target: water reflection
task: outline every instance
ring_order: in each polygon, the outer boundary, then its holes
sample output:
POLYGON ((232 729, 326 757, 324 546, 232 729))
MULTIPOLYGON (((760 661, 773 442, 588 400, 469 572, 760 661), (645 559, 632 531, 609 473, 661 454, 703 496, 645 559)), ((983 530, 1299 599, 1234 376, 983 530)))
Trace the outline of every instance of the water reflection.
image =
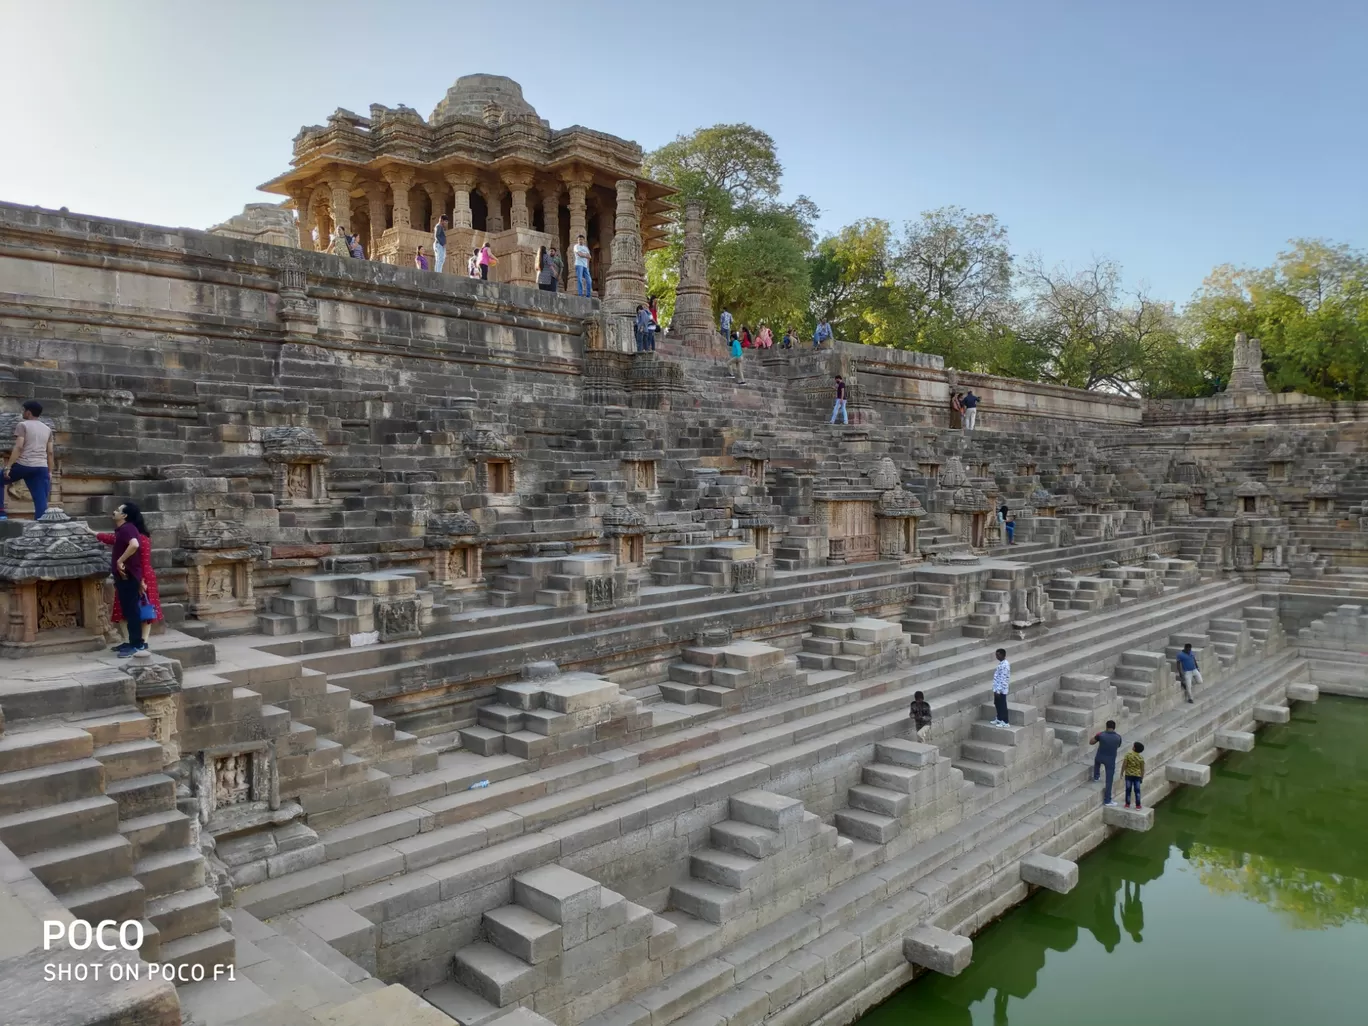
POLYGON ((1291 725, 1264 730, 1255 752, 1232 756, 1215 767, 1209 788, 1183 790, 1159 806, 1153 831, 1118 837, 1082 862, 1079 884, 1069 896, 1042 892, 975 939, 974 965, 957 979, 927 975, 866 1016, 859 1026, 985 1026, 1025 1026, 1108 1021, 1149 1022, 1240 1022, 1245 1026, 1299 1021, 1317 1024, 1363 1022, 1368 986, 1360 966, 1368 956, 1368 764, 1360 740, 1368 731, 1368 702, 1326 699, 1314 707, 1298 707, 1291 725), (1261 986, 1271 964, 1277 965, 1278 988, 1261 986))

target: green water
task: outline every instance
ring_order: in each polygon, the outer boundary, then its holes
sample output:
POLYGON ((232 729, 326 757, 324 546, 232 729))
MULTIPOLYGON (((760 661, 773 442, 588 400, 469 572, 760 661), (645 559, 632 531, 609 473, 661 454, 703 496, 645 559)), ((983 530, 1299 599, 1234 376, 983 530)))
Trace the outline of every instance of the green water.
POLYGON ((1081 861, 1079 885, 1068 896, 1041 892, 975 938, 973 964, 957 979, 926 974, 860 1020, 859 1026, 1072 1026, 1076 1024, 1238 1024, 1242 1026, 1332 1026, 1368 1023, 1368 702, 1327 697, 1313 705, 1294 705, 1291 724, 1262 729, 1254 752, 1223 757, 1206 789, 1184 788, 1157 806, 1155 827, 1148 833, 1120 835, 1081 861))

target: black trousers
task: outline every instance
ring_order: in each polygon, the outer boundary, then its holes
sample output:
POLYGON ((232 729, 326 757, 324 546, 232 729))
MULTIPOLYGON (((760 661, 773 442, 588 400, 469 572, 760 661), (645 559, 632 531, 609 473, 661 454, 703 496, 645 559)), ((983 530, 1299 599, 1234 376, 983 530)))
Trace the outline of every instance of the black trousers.
POLYGON ((998 719, 1003 722, 1008 722, 1008 710, 1007 695, 995 692, 993 696, 996 714, 998 719))
POLYGON ((121 579, 116 576, 115 583, 116 593, 128 629, 129 643, 135 646, 141 646, 144 642, 141 614, 141 589, 138 579, 121 579))

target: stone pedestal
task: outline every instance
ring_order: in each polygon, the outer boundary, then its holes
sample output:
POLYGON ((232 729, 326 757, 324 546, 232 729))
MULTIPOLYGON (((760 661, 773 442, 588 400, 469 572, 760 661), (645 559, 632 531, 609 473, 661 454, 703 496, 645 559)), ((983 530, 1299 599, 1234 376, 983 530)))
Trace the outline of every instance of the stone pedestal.
POLYGON ((202 621, 212 620, 225 627, 246 626, 255 623, 256 609, 254 590, 253 567, 262 550, 252 541, 245 525, 215 519, 186 523, 182 528, 177 561, 187 567, 186 582, 189 616, 202 621))
POLYGON ((556 244, 550 235, 524 227, 515 227, 489 237, 489 245, 499 263, 491 270, 491 279, 503 283, 535 287, 537 275, 536 260, 540 247, 549 247, 556 244))
POLYGON ((82 525, 72 522, 60 507, 49 507, 40 520, 24 524, 21 536, 8 539, 0 553, 0 655, 15 657, 75 651, 94 651, 103 648, 110 618, 103 597, 103 582, 109 574, 110 550, 82 525))

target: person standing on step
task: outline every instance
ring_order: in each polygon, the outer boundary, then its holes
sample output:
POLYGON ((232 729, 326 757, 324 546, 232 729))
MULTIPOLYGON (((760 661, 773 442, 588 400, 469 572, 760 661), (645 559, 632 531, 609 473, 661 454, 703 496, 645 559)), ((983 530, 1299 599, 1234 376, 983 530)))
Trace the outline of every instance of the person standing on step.
POLYGON ((722 335, 725 343, 729 344, 732 331, 733 317, 729 310, 724 307, 721 313, 719 320, 722 335))
POLYGON ((0 473, 0 519, 5 519, 5 493, 11 483, 23 482, 29 490, 34 505, 34 520, 40 519, 47 510, 51 487, 51 469, 54 463, 53 431, 51 427, 41 421, 42 406, 37 400, 29 400, 23 403, 21 419, 16 423, 13 443, 6 466, 0 473))
POLYGON ((418 246, 416 249, 414 260, 416 268, 425 271, 429 270, 429 264, 428 259, 424 253, 422 247, 418 246))
MULTIPOLYGON (((478 259, 481 280, 488 280, 490 267, 497 264, 497 259, 493 254, 487 241, 480 248, 478 259)), ((439 271, 440 268, 433 268, 439 271)))
POLYGON ((1011 668, 1007 658, 1006 650, 999 648, 995 653, 998 663, 994 672, 992 689, 996 717, 990 725, 997 727, 1005 727, 1009 725, 1008 698, 1010 683, 1011 668))
POLYGON ((1178 679, 1187 702, 1193 704, 1192 690, 1194 685, 1202 684, 1203 682, 1196 658, 1192 651, 1192 646, 1189 642, 1177 656, 1176 661, 1178 679))
POLYGON ((137 506, 130 502, 125 502, 114 509, 113 518, 116 527, 112 547, 111 572, 114 578, 116 594, 127 625, 129 641, 115 650, 120 659, 148 649, 143 632, 143 556, 139 553, 143 545, 142 539, 150 536, 141 513, 137 506))
POLYGON ((585 235, 577 235, 577 241, 572 250, 576 280, 577 296, 592 297, 592 292, 590 270, 590 251, 585 242, 585 235))
POLYGON ((823 344, 832 338, 832 330, 828 321, 824 317, 818 324, 815 330, 813 340, 813 349, 821 348, 823 344))
POLYGON ((730 348, 731 356, 729 362, 730 375, 741 384, 745 383, 744 373, 742 363, 742 345, 739 334, 734 330, 731 337, 730 348))
MULTIPOLYGON (((144 616, 143 624, 163 620, 163 613, 160 605, 158 584, 151 556, 152 547, 150 538, 145 532, 139 534, 139 549, 134 558, 140 562, 142 572, 141 587, 142 596, 140 608, 144 616)), ((124 614, 120 600, 116 594, 111 613, 111 622, 116 625, 125 623, 127 618, 124 614)), ((112 532, 94 532, 97 539, 103 544, 113 546, 116 541, 116 534, 112 532)), ((124 646, 115 646, 116 651, 124 646)))
POLYGON ((546 247, 544 246, 539 249, 537 280, 539 290, 554 292, 556 287, 556 268, 546 247))
POLYGON ((433 231, 433 257, 432 270, 441 274, 444 270, 446 254, 446 228, 449 222, 446 215, 442 214, 436 221, 433 231))
POLYGON ((1093 780, 1097 782, 1105 768, 1105 783, 1103 801, 1104 806, 1115 805, 1112 793, 1116 768, 1116 758, 1123 741, 1121 735, 1117 733, 1115 720, 1107 720, 1104 731, 1095 734, 1088 744, 1098 746, 1093 765, 1093 780))
POLYGON ((930 704, 926 702, 922 691, 915 691, 910 708, 910 715, 914 722, 914 727, 917 739, 921 742, 926 742, 932 722, 932 714, 930 704))
POLYGON ((961 398, 963 427, 966 432, 971 432, 975 429, 977 409, 980 399, 970 389, 961 398))
POLYGON ((845 381, 841 375, 835 375, 835 399, 829 423, 834 426, 838 412, 841 417, 843 425, 848 425, 847 402, 847 389, 845 381))
POLYGON ((1137 741, 1123 759, 1122 768, 1122 773, 1125 783, 1125 807, 1130 809, 1132 790, 1134 793, 1136 810, 1141 809, 1141 786, 1145 769, 1145 761, 1142 755, 1145 747, 1143 743, 1137 741))

